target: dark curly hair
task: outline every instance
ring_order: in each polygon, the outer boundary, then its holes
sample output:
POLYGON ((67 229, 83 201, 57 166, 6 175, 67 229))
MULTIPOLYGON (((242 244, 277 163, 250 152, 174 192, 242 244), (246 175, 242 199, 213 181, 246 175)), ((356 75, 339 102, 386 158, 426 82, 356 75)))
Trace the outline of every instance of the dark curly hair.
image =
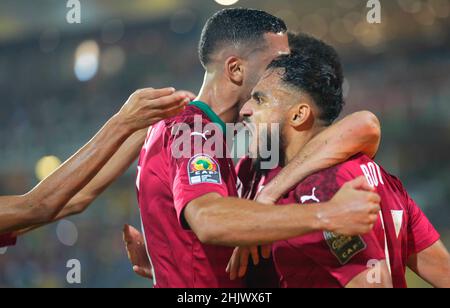
POLYGON ((321 111, 320 119, 326 122, 327 125, 331 125, 339 116, 345 104, 343 93, 343 83, 344 79, 342 66, 338 55, 334 48, 320 40, 304 34, 296 35, 290 33, 289 38, 291 51, 291 55, 282 56, 274 60, 269 66, 270 69, 282 68, 282 81, 286 84, 309 94, 321 111))
POLYGON ((221 44, 235 44, 233 45, 244 44, 247 46, 254 47, 264 43, 263 35, 267 33, 274 33, 287 32, 287 27, 283 20, 263 11, 253 9, 241 8, 232 8, 222 10, 213 15, 207 22, 203 29, 198 49, 200 61, 205 68, 209 64, 211 56, 221 44))

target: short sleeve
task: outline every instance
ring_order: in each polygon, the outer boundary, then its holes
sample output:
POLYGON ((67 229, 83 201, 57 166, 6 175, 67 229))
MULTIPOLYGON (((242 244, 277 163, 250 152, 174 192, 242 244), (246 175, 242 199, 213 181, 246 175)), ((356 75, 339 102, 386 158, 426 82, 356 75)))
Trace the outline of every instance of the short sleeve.
MULTIPOLYGON (((380 261, 386 259, 384 251, 380 245, 377 236, 373 230, 364 236, 349 237, 329 232, 318 232, 288 241, 291 245, 299 250, 332 276, 344 287, 354 278, 361 273, 369 269, 371 261, 380 261)), ((325 202, 331 200, 334 195, 339 191, 343 184, 356 178, 348 169, 341 167, 335 167, 320 172, 310 177, 297 187, 296 192, 296 197, 300 204, 305 204, 325 202)))
POLYGON ((383 250, 380 246, 374 232, 361 236, 352 237, 339 235, 329 232, 320 232, 301 237, 288 242, 297 248, 338 281, 344 287, 359 274, 369 269, 372 261, 378 261, 385 260, 385 255, 383 250))
POLYGON ((408 257, 414 254, 416 254, 428 248, 437 242, 440 238, 439 234, 428 219, 420 208, 412 198, 407 195, 408 203, 408 213, 409 217, 408 232, 408 257))
POLYGON ((170 165, 173 181, 172 189, 175 209, 180 222, 184 226, 185 226, 182 214, 185 208, 191 201, 210 193, 216 193, 224 197, 231 195, 228 184, 234 175, 234 166, 229 158, 226 157, 226 145, 223 139, 222 133, 217 130, 212 132, 211 128, 207 133, 185 133, 177 138, 185 138, 180 141, 173 139, 170 143, 170 165))

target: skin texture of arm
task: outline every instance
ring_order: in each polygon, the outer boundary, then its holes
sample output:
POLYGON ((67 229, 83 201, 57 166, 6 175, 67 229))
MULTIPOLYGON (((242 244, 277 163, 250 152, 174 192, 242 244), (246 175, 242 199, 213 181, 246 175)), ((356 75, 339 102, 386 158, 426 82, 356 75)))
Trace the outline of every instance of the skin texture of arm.
POLYGON ((423 279, 436 288, 450 288, 450 257, 449 253, 441 241, 438 242, 421 252, 410 257, 408 261, 408 267, 423 279))
POLYGON ((129 138, 127 140, 101 170, 84 189, 79 192, 74 198, 73 197, 55 219, 58 220, 70 216, 79 214, 85 211, 92 202, 108 187, 129 168, 138 157, 144 143, 148 130, 144 129, 135 133, 129 138))
POLYGON ((46 224, 54 222, 67 217, 83 213, 97 197, 101 195, 114 181, 126 172, 126 171, 138 157, 140 151, 145 141, 145 140, 148 129, 144 129, 135 133, 128 138, 119 149, 94 178, 78 193, 67 203, 54 219, 43 224, 35 225, 19 231, 14 234, 20 236, 39 228, 46 224))
POLYGON ((368 277, 371 276, 374 269, 369 269, 363 272, 355 277, 347 284, 346 288, 393 288, 392 280, 390 276, 386 261, 381 261, 379 268, 380 272, 378 273, 379 275, 380 281, 375 283, 371 283, 368 277))
POLYGON ((28 194, 22 196, 6 197, 0 197, 0 232, 5 233, 34 224, 38 224, 46 222, 53 219, 69 200, 81 189, 87 184, 111 157, 128 136, 130 132, 115 118, 109 120, 96 136, 50 176, 42 182, 28 194))
MULTIPOLYGON (((93 139, 82 148, 51 175, 30 192, 22 196, 0 197, 0 233, 3 233, 32 228, 53 221, 70 200, 94 178, 122 145, 133 133, 137 132, 131 139, 130 143, 139 143, 143 133, 139 131, 163 119, 177 114, 185 108, 192 94, 181 91, 176 93, 174 88, 158 89, 150 88, 139 90, 133 94, 119 112, 106 123, 93 139)), ((84 193, 72 200, 71 207, 77 209, 73 204, 81 204, 89 200, 95 193, 99 193, 106 188, 105 184, 112 182, 112 177, 121 173, 125 167, 117 163, 117 159, 112 159, 111 168, 102 173, 102 179, 106 183, 101 183, 97 180, 92 183, 84 193)), ((131 156, 132 152, 125 149, 123 151, 131 156)))
POLYGON ((318 206, 304 207, 295 205, 282 207, 269 205, 265 206, 257 202, 229 197, 225 198, 215 193, 211 193, 190 202, 184 210, 184 218, 199 240, 205 244, 228 246, 249 246, 266 244, 281 240, 289 239, 319 230, 325 230, 346 235, 364 234, 370 231, 378 216, 380 198, 367 183, 365 178, 361 177, 344 185, 331 201, 318 206))
POLYGON ((276 203, 280 197, 307 177, 319 171, 333 166, 346 160, 359 153, 363 153, 373 158, 377 153, 381 138, 381 133, 380 124, 376 116, 370 112, 362 111, 348 116, 325 130, 310 141, 300 152, 295 159, 290 162, 264 189, 260 194, 256 200, 262 203, 271 204, 276 203))

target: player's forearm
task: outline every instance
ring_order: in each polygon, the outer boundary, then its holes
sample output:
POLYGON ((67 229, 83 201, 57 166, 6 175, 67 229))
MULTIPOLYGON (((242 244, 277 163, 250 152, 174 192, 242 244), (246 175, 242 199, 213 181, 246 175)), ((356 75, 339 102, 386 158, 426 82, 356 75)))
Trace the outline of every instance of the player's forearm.
POLYGON ((35 224, 45 223, 53 219, 70 199, 88 183, 95 176, 131 133, 127 128, 123 126, 117 117, 113 117, 98 133, 95 137, 68 160, 56 171, 30 192, 20 198, 20 204, 1 204, 0 227, 0 232, 12 231, 35 224))
POLYGON ((436 288, 450 288, 450 255, 441 240, 439 241, 432 246, 417 254, 411 256, 408 261, 408 267, 423 279, 436 288))
POLYGON ((144 143, 148 130, 144 129, 135 133, 126 140, 120 148, 94 178, 87 184, 85 188, 75 195, 62 210, 57 216, 56 220, 64 218, 68 216, 79 214, 85 211, 92 202, 108 187, 118 178, 123 175, 138 157, 144 143))
POLYGON ((119 149, 95 177, 78 193, 67 203, 54 219, 43 224, 36 225, 17 231, 16 235, 20 236, 39 228, 48 223, 51 223, 67 217, 79 214, 85 211, 94 200, 119 177, 125 172, 136 159, 141 149, 146 137, 147 129, 144 129, 135 133, 126 140, 119 149))
POLYGON ((256 202, 235 198, 218 198, 214 200, 203 200, 200 198, 188 206, 185 211, 185 217, 190 227, 202 242, 206 244, 228 246, 232 247, 241 246, 249 246, 266 244, 299 236, 322 229, 323 228, 320 217, 319 211, 321 207, 280 206, 262 206, 256 202))
POLYGON ((264 189, 261 194, 261 200, 274 203, 289 190, 307 177, 321 170, 331 167, 344 161, 359 153, 363 153, 373 157, 378 149, 380 142, 381 135, 379 122, 375 115, 369 112, 359 112, 351 115, 323 131, 311 140, 298 154, 264 189))

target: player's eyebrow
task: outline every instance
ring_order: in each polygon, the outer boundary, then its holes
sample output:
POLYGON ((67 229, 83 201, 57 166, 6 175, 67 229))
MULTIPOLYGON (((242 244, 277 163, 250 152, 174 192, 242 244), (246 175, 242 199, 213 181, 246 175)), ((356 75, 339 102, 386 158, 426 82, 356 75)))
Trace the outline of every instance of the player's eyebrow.
POLYGON ((260 91, 256 91, 252 93, 252 98, 256 100, 260 100, 262 98, 266 97, 264 93, 260 91))

